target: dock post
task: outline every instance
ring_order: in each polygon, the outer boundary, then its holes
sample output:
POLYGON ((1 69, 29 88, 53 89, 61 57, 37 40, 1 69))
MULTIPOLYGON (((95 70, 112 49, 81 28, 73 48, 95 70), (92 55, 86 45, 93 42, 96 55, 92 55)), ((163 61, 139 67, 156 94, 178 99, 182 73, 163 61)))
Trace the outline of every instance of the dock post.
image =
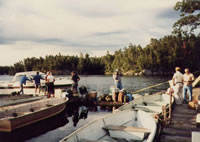
POLYGON ((172 92, 170 95, 170 99, 169 110, 169 114, 168 118, 169 120, 169 124, 171 124, 171 115, 172 107, 171 109, 172 105, 172 92))

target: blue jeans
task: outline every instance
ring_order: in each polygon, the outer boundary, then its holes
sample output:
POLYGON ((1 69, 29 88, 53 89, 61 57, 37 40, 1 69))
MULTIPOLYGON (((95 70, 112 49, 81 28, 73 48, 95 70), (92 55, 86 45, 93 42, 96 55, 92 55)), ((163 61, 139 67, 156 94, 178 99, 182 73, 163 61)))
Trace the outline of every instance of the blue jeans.
POLYGON ((115 85, 116 83, 116 89, 117 87, 120 91, 123 87, 121 82, 116 82, 115 85))
POLYGON ((189 86, 185 86, 183 87, 183 91, 184 101, 187 101, 187 91, 189 91, 189 101, 192 101, 192 86, 191 85, 189 86))

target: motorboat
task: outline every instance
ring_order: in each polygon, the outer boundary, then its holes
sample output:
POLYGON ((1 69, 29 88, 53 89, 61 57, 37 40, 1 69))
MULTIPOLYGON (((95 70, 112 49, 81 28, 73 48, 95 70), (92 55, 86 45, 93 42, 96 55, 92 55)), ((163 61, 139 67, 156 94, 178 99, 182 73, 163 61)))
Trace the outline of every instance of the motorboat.
MULTIPOLYGON (((12 81, 8 82, 1 82, 0 85, 0 94, 9 94, 15 91, 19 91, 20 87, 20 81, 21 77, 25 75, 31 80, 33 79, 37 72, 38 71, 29 71, 27 72, 19 72, 15 74, 12 81)), ((72 84, 72 81, 68 79, 56 78, 54 83, 54 87, 57 88, 70 88, 72 84)), ((24 89, 24 93, 27 94, 33 94, 34 92, 33 87, 34 89, 35 85, 34 82, 26 81, 26 83, 27 84, 23 85, 24 89)), ((41 87, 44 88, 45 86, 45 80, 41 80, 41 87)), ((46 74, 39 72, 43 79, 45 79, 46 74)))
POLYGON ((113 113, 89 123, 75 131, 61 140, 60 142, 103 142, 134 141, 149 142, 153 142, 153 141, 155 137, 157 128, 155 120, 147 113, 143 111, 139 110, 128 110, 124 111, 121 111, 113 113))

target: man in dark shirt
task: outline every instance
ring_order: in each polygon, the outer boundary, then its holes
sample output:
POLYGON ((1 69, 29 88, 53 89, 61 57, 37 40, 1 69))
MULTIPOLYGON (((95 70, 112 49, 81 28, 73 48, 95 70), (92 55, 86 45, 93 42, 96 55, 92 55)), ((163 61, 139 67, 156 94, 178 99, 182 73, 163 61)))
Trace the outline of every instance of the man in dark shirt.
POLYGON ((35 83, 35 94, 37 94, 37 89, 39 92, 40 95, 40 79, 43 79, 44 80, 39 73, 40 72, 37 72, 33 79, 35 83))
POLYGON ((73 81, 71 89, 73 92, 74 93, 78 93, 78 82, 80 79, 80 78, 74 70, 71 74, 72 75, 71 80, 73 81))

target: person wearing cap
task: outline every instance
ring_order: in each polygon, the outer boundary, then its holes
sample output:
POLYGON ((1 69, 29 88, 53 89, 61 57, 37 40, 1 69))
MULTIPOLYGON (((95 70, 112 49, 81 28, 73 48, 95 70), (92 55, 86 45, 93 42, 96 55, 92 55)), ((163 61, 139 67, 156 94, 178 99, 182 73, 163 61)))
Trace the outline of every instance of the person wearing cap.
POLYGON ((194 80, 194 75, 191 73, 190 72, 188 68, 185 69, 185 74, 183 76, 184 82, 183 93, 184 99, 184 103, 187 103, 187 90, 189 93, 189 101, 192 101, 192 83, 194 80))
POLYGON ((116 88, 118 88, 120 90, 124 87, 122 86, 121 75, 122 77, 120 70, 118 69, 117 68, 113 74, 113 77, 116 88))
POLYGON ((183 98, 182 94, 183 90, 183 75, 180 71, 181 69, 180 67, 176 67, 175 70, 176 71, 173 76, 172 78, 174 89, 174 96, 176 104, 182 104, 183 102, 183 98))

